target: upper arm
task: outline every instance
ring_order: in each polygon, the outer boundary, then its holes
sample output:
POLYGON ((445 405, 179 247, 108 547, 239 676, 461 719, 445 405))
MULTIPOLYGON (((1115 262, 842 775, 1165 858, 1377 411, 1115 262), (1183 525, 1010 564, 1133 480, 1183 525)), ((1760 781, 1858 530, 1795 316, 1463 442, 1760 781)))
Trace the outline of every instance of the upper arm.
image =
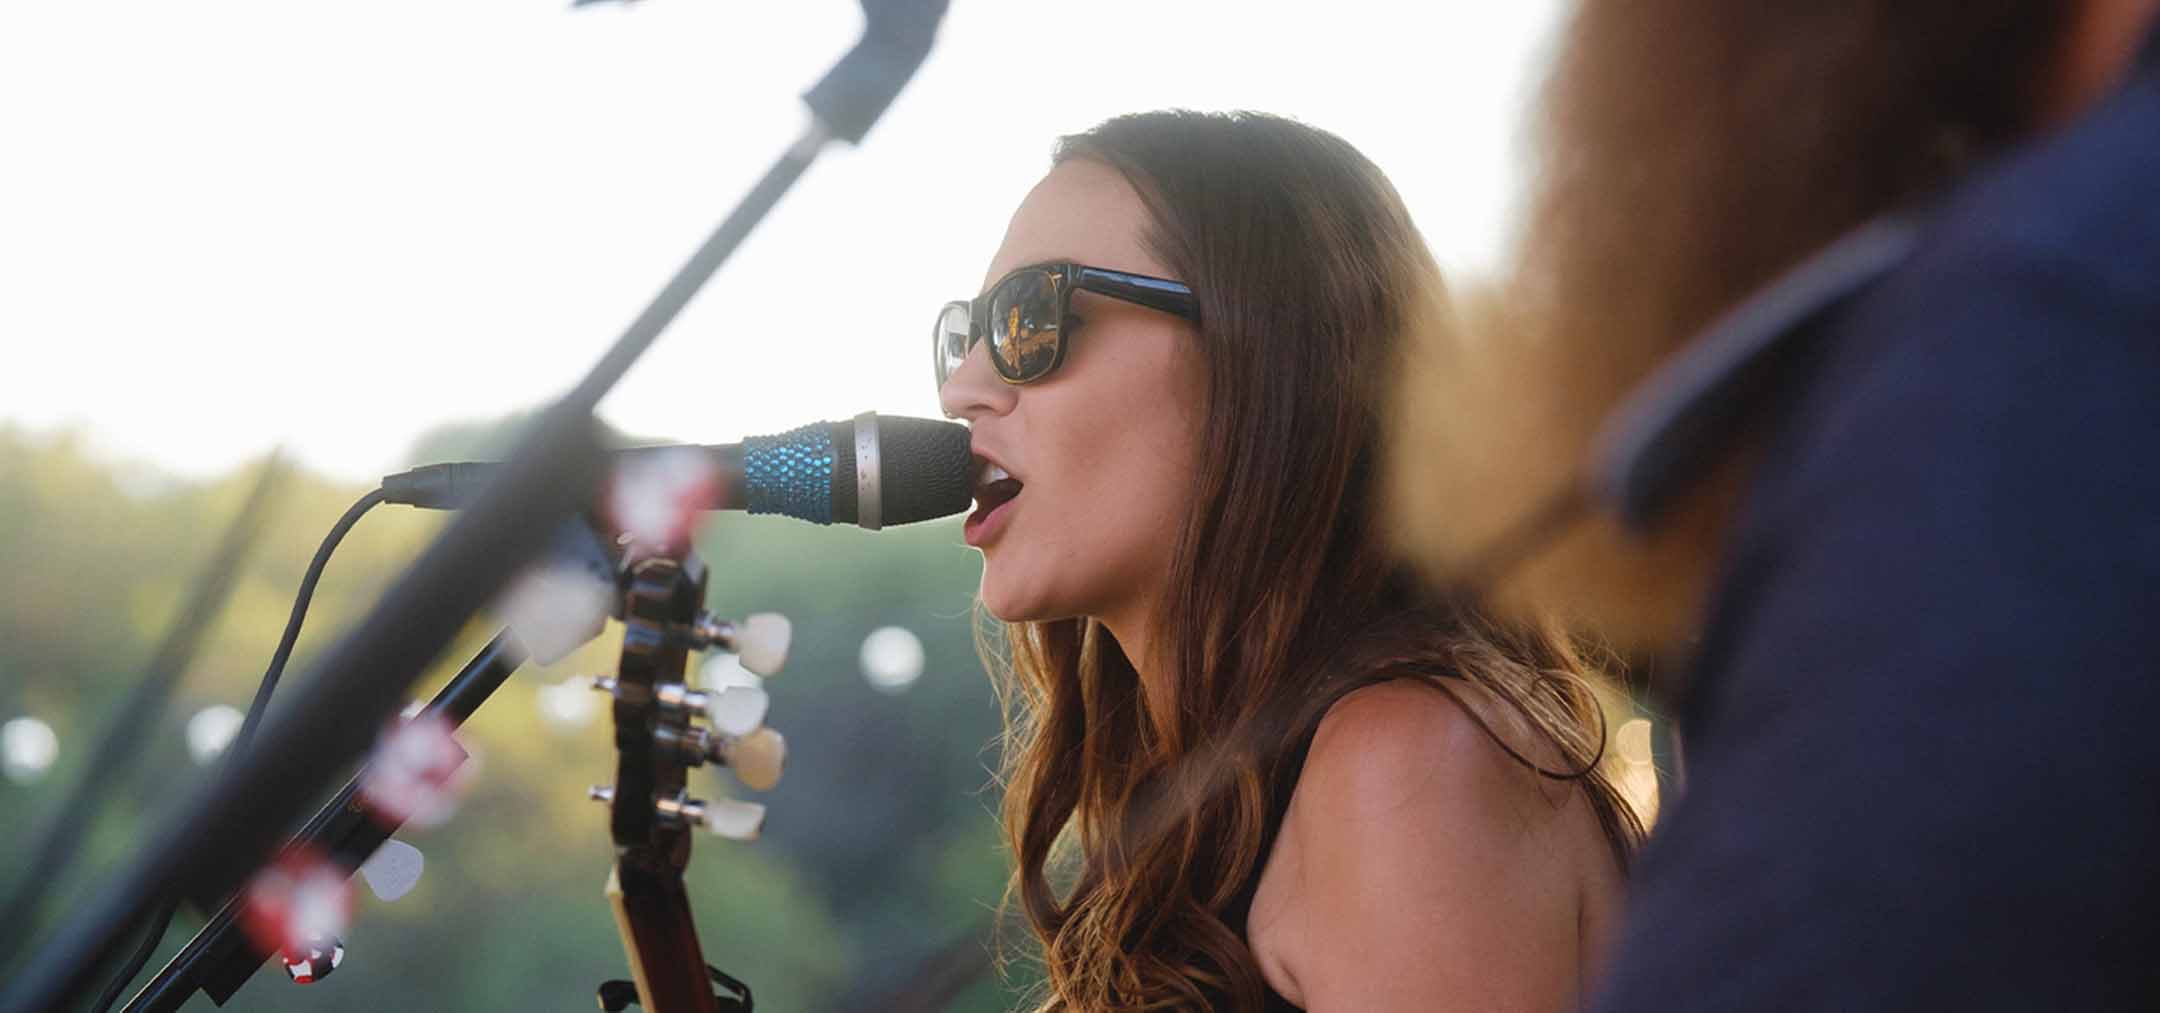
POLYGON ((1455 700, 1429 686, 1399 682, 1361 689, 1331 708, 1315 737, 1277 845, 1295 853, 1266 910, 1256 905, 1250 937, 1311 1011, 1571 1009, 1578 1001, 1580 883, 1564 839, 1567 790, 1553 790, 1499 749, 1455 700))

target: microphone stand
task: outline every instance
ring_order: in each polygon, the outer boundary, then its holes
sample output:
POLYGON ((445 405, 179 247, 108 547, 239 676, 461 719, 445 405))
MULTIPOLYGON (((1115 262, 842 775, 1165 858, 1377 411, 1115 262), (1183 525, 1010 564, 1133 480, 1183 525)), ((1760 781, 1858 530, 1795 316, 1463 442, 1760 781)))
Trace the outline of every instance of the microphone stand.
MULTIPOLYGON (((258 951, 239 924, 246 900, 243 893, 231 896, 192 939, 123 1008, 123 1013, 171 1013, 200 990, 215 1002, 222 1007, 272 954, 258 951)), ((349 876, 403 825, 364 807, 357 798, 368 772, 363 768, 293 838, 287 848, 304 847, 324 855, 349 876)), ((499 631, 421 711, 421 716, 440 715, 454 728, 460 726, 526 659, 526 652, 507 631, 499 631)))
POLYGON ((200 788, 153 834, 143 850, 30 959, 0 995, 0 1012, 33 1013, 57 1009, 93 983, 147 912, 165 896, 224 896, 235 892, 272 853, 284 829, 300 816, 304 801, 371 747, 377 731, 401 706, 405 691, 473 615, 544 549, 555 527, 591 502, 604 465, 593 414, 598 403, 833 139, 858 142, 925 58, 948 0, 864 0, 865 35, 805 97, 814 121, 576 386, 540 417, 482 493, 397 581, 371 611, 329 651, 297 688, 296 699, 225 775, 200 788))

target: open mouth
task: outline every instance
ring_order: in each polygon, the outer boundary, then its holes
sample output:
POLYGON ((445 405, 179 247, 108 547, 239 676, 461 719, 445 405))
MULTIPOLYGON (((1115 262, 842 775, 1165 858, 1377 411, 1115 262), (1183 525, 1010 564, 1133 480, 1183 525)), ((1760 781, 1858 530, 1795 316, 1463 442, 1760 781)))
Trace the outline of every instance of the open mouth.
POLYGON ((979 459, 974 495, 977 507, 965 523, 970 542, 979 541, 978 536, 984 535, 990 521, 1006 506, 1021 494, 1024 484, 999 465, 979 459))

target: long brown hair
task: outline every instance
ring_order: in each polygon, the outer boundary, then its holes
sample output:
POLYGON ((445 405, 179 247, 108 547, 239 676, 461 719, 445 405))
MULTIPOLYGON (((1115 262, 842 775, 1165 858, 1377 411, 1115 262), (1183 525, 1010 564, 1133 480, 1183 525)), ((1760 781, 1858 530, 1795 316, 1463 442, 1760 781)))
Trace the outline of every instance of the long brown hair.
POLYGON ((1497 625, 1467 610, 1424 600, 1377 524, 1374 479, 1380 433, 1379 396, 1403 335, 1440 300, 1438 270, 1396 192, 1375 167, 1340 138, 1278 117, 1172 111, 1123 116, 1061 141, 1053 160, 1092 159, 1121 171, 1150 209, 1150 251, 1194 289, 1202 305, 1197 341, 1208 376, 1191 511, 1171 558, 1171 582, 1156 628, 1169 632, 1168 708, 1150 708, 1133 663, 1099 622, 1084 618, 1005 625, 1002 658, 990 650, 1006 702, 1005 829, 1017 866, 1011 887, 1041 943, 1050 1010, 1261 1008, 1267 991, 1244 935, 1244 914, 1311 732, 1330 704, 1355 687, 1398 677, 1420 678, 1463 702, 1511 753, 1580 784, 1622 862, 1641 832, 1632 812, 1597 767, 1603 740, 1594 697, 1567 642, 1546 628, 1497 625), (1478 688, 1476 703, 1449 689, 1446 676, 1478 688))

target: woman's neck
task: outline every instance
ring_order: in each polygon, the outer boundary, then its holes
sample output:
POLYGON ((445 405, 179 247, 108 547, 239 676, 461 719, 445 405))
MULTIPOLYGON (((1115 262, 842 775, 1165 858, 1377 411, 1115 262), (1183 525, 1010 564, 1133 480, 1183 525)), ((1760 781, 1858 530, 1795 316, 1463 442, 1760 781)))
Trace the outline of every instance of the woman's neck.
POLYGON ((1175 710, 1176 704, 1171 675, 1176 666, 1170 659, 1170 640, 1159 635, 1153 618, 1155 610, 1144 603, 1135 603, 1126 609, 1096 616, 1097 620, 1116 641, 1138 677, 1144 703, 1153 722, 1161 726, 1175 710))

